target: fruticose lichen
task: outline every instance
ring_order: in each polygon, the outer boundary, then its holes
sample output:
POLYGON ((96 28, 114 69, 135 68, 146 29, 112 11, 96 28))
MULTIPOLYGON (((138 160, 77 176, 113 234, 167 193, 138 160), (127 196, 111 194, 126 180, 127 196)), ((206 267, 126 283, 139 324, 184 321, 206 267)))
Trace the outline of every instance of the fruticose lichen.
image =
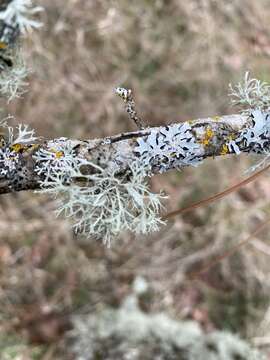
POLYGON ((106 308, 100 311, 80 316, 76 315, 72 318, 74 328, 69 335, 68 344, 71 337, 72 349, 76 360, 93 360, 97 359, 112 360, 150 360, 154 359, 165 360, 181 359, 190 360, 233 360, 237 359, 250 360, 267 360, 264 356, 237 336, 227 332, 215 331, 209 334, 204 334, 198 324, 192 321, 178 321, 170 318, 164 313, 149 314, 142 311, 138 306, 138 293, 129 295, 118 309, 106 308))
MULTIPOLYGON (((136 234, 144 234, 158 230, 159 226, 163 223, 159 216, 162 194, 155 194, 150 191, 146 179, 157 172, 164 172, 173 168, 180 168, 191 165, 195 166, 202 163, 203 159, 211 155, 239 154, 245 152, 257 154, 269 154, 270 140, 270 107, 268 112, 260 107, 249 110, 249 116, 245 115, 242 127, 235 127, 229 123, 209 118, 201 121, 175 124, 142 130, 131 139, 124 138, 106 138, 100 141, 92 141, 81 146, 82 142, 61 138, 45 142, 40 147, 36 142, 34 132, 25 126, 19 125, 17 134, 8 126, 8 139, 3 141, 0 150, 1 176, 10 181, 20 174, 14 189, 14 181, 7 185, 14 190, 18 188, 25 175, 23 163, 25 152, 29 149, 33 152, 30 167, 30 174, 33 168, 42 192, 48 192, 56 196, 60 195, 61 200, 57 213, 72 218, 75 232, 103 239, 104 243, 109 244, 111 239, 127 229, 136 234)), ((130 98, 130 93, 123 93, 118 89, 119 95, 126 99, 130 98)), ((266 84, 258 87, 268 89, 266 84)))
POLYGON ((0 12, 0 20, 2 20, 11 27, 15 28, 18 27, 19 31, 23 33, 27 32, 33 28, 38 28, 42 26, 41 22, 30 19, 30 16, 39 12, 43 10, 41 6, 32 7, 32 0, 12 0, 3 11, 0 12))
POLYGON ((230 95, 232 105, 239 107, 241 113, 246 115, 250 115, 253 110, 259 110, 266 113, 270 111, 270 86, 267 82, 263 82, 255 78, 251 78, 249 72, 245 72, 244 81, 239 83, 234 86, 230 84, 229 87, 229 97, 230 95))
POLYGON ((1 57, 0 60, 0 91, 1 95, 6 97, 10 101, 15 98, 20 97, 25 93, 25 89, 28 84, 26 79, 30 71, 26 68, 20 49, 16 48, 10 51, 11 58, 13 62, 11 67, 5 63, 1 62, 1 57))
POLYGON ((15 133, 13 127, 8 127, 8 144, 12 146, 12 145, 17 144, 29 144, 33 143, 38 139, 35 135, 35 131, 33 129, 29 129, 28 125, 19 124, 15 129, 15 133))
POLYGON ((0 169, 1 167, 0 174, 1 176, 5 176, 8 174, 14 174, 19 158, 19 154, 14 151, 12 151, 8 148, 2 148, 4 149, 0 149, 0 169))
POLYGON ((19 35, 24 34, 33 28, 37 28, 42 25, 40 22, 30 19, 32 15, 42 10, 42 7, 32 7, 32 0, 11 0, 0 7, 0 92, 2 96, 6 96, 10 100, 19 96, 24 92, 24 88, 27 84, 25 80, 28 73, 24 63, 19 44, 19 35))
POLYGON ((0 149, 0 175, 10 179, 18 176, 18 171, 17 166, 19 162, 20 156, 22 156, 20 152, 23 148, 23 147, 34 143, 38 139, 35 135, 34 130, 29 129, 28 125, 19 124, 15 130, 15 132, 13 127, 8 126, 6 122, 2 122, 1 127, 7 130, 7 134, 6 138, 2 137, 1 141, 2 141, 0 149))
POLYGON ((51 188, 53 183, 53 179, 58 178, 64 180, 63 178, 65 177, 65 183, 71 176, 75 169, 83 163, 82 159, 76 157, 76 155, 74 151, 72 142, 66 138, 63 137, 58 139, 52 140, 47 143, 47 148, 42 148, 36 153, 34 157, 37 161, 35 169, 38 175, 43 174, 43 179, 41 184, 42 188, 51 188))
POLYGON ((123 231, 128 230, 137 234, 144 234, 158 230, 162 222, 158 215, 161 207, 160 200, 162 196, 151 192, 146 181, 146 173, 140 168, 139 163, 133 162, 124 174, 120 174, 116 171, 105 169, 85 159, 78 157, 74 152, 72 142, 62 139, 48 143, 47 150, 41 149, 35 154, 36 166, 36 171, 43 179, 40 184, 43 192, 48 192, 61 197, 61 201, 57 213, 72 218, 75 232, 102 239, 104 243, 110 244, 111 239, 117 236, 123 231))

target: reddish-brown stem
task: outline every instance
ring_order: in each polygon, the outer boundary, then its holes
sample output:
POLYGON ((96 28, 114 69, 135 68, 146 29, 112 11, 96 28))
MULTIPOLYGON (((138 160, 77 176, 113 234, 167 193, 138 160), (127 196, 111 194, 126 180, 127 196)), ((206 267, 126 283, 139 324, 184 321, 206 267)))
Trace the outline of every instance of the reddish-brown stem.
POLYGON ((243 181, 239 182, 225 190, 205 199, 199 201, 192 204, 188 206, 171 212, 166 214, 167 215, 163 216, 163 220, 167 220, 177 215, 178 215, 189 212, 195 209, 211 203, 215 201, 228 195, 237 190, 241 187, 246 185, 254 181, 255 180, 270 168, 270 165, 266 166, 266 167, 245 179, 243 181))
POLYGON ((265 228, 270 222, 270 218, 267 219, 267 220, 257 226, 255 230, 245 239, 239 243, 234 246, 229 250, 223 254, 219 256, 209 264, 208 264, 200 270, 195 272, 190 275, 190 280, 194 280, 199 277, 198 276, 202 274, 221 261, 228 257, 233 255, 240 248, 245 245, 249 242, 265 228))

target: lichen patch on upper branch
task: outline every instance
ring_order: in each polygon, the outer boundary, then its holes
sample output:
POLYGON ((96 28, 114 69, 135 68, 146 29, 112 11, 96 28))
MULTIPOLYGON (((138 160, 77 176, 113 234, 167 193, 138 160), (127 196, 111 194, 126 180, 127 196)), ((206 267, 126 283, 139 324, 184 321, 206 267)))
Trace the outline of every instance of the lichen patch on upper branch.
POLYGON ((19 41, 18 41, 20 34, 24 34, 34 28, 38 28, 43 25, 38 21, 31 19, 31 16, 41 11, 42 7, 32 7, 32 0, 12 0, 4 3, 4 5, 0 7, 0 93, 5 96, 10 100, 23 94, 24 88, 27 84, 25 79, 28 74, 28 70, 26 68, 21 54, 19 41))

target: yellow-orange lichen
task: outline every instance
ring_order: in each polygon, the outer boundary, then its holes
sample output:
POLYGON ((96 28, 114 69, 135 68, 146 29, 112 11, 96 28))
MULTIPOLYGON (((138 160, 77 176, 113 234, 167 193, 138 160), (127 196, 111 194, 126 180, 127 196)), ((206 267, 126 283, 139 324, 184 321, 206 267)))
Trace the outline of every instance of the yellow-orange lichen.
POLYGON ((236 136, 237 135, 232 134, 228 136, 228 140, 230 141, 235 140, 236 136))
POLYGON ((1 42, 0 40, 0 49, 6 49, 7 48, 7 44, 5 42, 1 42))
POLYGON ((20 152, 20 151, 25 149, 25 145, 19 144, 21 143, 15 143, 17 144, 13 144, 11 147, 12 150, 16 152, 20 152))
POLYGON ((58 159, 62 157, 63 157, 64 154, 63 151, 60 151, 54 148, 51 148, 48 150, 55 154, 55 157, 58 159))
POLYGON ((220 152, 220 155, 226 155, 229 151, 229 149, 227 145, 225 144, 223 144, 220 152))
POLYGON ((213 137, 214 135, 214 131, 209 127, 208 127, 205 132, 205 133, 203 137, 200 141, 200 143, 206 146, 209 145, 210 141, 213 137))
POLYGON ((63 157, 64 153, 62 151, 59 151, 55 152, 56 159, 57 157, 58 159, 62 157, 63 157))

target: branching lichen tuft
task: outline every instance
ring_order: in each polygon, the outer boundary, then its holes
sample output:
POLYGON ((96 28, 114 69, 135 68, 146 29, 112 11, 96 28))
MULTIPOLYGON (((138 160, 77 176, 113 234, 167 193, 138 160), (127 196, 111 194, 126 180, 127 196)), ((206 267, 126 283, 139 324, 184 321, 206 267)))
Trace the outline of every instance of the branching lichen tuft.
POLYGON ((241 113, 246 115, 250 115, 252 110, 260 110, 264 112, 270 112, 270 86, 267 82, 263 82, 255 78, 251 78, 249 72, 245 72, 244 81, 239 83, 235 86, 229 85, 229 95, 231 98, 231 102, 232 104, 241 108, 241 113))
POLYGON ((43 176, 43 180, 41 184, 42 188, 50 188, 54 185, 54 180, 59 176, 61 181, 65 176, 65 182, 71 177, 71 173, 78 164, 78 163, 82 164, 82 160, 77 158, 73 148, 72 142, 66 138, 62 137, 48 142, 47 148, 43 148, 38 150, 34 157, 37 161, 36 167, 35 169, 38 174, 43 176))
POLYGON ((29 144, 33 143, 38 139, 35 135, 35 131, 32 129, 30 130, 28 125, 19 124, 16 128, 16 132, 14 134, 14 128, 12 127, 8 127, 8 143, 9 145, 18 144, 29 144))
POLYGON ((151 192, 145 179, 146 174, 136 162, 132 163, 127 171, 121 175, 116 172, 109 171, 98 166, 91 162, 76 156, 71 145, 63 146, 69 142, 63 140, 63 144, 50 144, 49 150, 40 150, 35 154, 36 164, 36 171, 43 179, 41 183, 41 191, 51 193, 56 196, 61 195, 61 201, 57 213, 73 219, 75 232, 102 239, 108 246, 111 240, 122 232, 128 230, 137 234, 144 234, 158 230, 163 222, 158 215, 161 207, 162 194, 156 194, 151 192))
POLYGON ((25 88, 28 84, 25 78, 28 76, 29 72, 24 63, 21 53, 19 49, 13 49, 12 62, 13 60, 13 66, 10 67, 5 64, 2 70, 0 70, 0 93, 4 96, 10 101, 15 98, 19 97, 25 93, 25 88))
POLYGON ((0 94, 7 97, 9 101, 16 97, 18 97, 24 93, 24 88, 27 83, 25 79, 28 74, 28 70, 26 68, 21 54, 19 40, 19 35, 25 33, 33 28, 37 28, 42 25, 41 22, 30 19, 32 15, 42 10, 42 7, 32 7, 32 0, 11 0, 1 7, 0 16, 0 94))
POLYGON ((12 26, 16 25, 23 34, 33 28, 38 28, 43 25, 38 21, 33 20, 28 17, 35 14, 43 10, 41 6, 32 7, 32 0, 12 0, 8 5, 4 11, 0 12, 0 20, 4 20, 8 24, 12 26))

